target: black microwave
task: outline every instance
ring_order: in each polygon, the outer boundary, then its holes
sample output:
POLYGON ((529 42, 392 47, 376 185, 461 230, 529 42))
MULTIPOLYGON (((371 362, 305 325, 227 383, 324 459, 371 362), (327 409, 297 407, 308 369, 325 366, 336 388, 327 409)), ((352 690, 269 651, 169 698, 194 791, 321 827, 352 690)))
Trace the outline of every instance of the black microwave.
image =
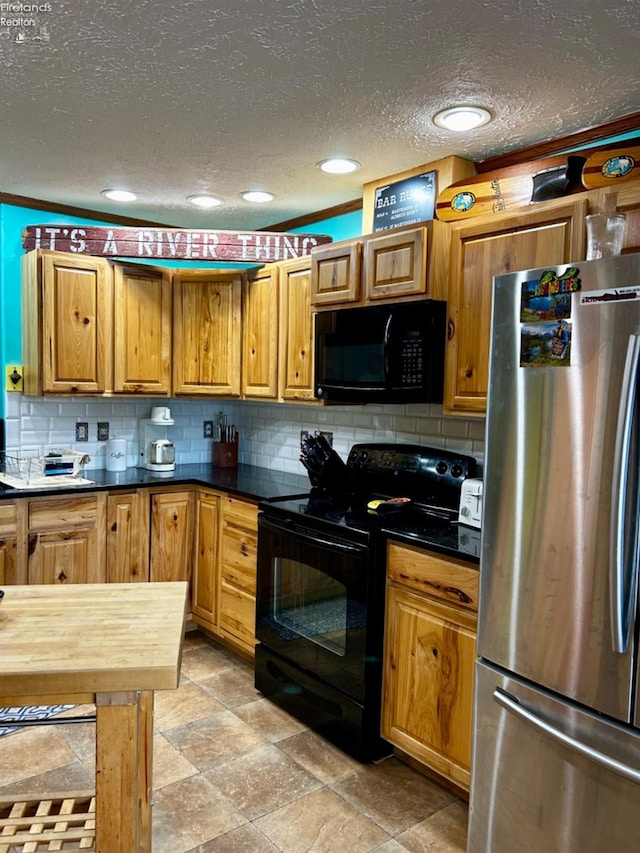
POLYGON ((315 395, 321 399, 349 403, 381 403, 442 402, 446 324, 446 302, 429 299, 417 301, 323 311, 315 315, 315 395))

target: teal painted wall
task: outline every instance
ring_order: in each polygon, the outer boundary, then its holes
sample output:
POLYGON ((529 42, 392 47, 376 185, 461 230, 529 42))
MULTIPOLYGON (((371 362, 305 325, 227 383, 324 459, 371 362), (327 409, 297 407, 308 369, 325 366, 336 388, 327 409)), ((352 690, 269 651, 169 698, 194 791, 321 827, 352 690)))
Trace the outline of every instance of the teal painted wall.
POLYGON ((21 271, 20 260, 24 251, 22 247, 22 230, 29 225, 46 224, 84 224, 101 225, 108 224, 98 220, 82 219, 4 204, 0 204, 0 349, 2 359, 2 375, 4 383, 4 364, 22 364, 21 345, 21 271))
MULTIPOLYGON (((107 225, 112 224, 97 219, 79 218, 0 203, 0 356, 2 360, 2 376, 4 382, 4 364, 22 364, 21 343, 21 274, 20 259, 23 253, 21 231, 29 225, 49 224, 54 225, 107 225)), ((305 228, 292 229, 293 232, 327 234, 337 241, 359 235, 361 231, 361 211, 334 217, 305 228)), ((154 261, 154 264, 175 267, 195 267, 203 266, 195 261, 154 261)), ((205 264, 210 268, 214 266, 229 266, 222 264, 205 264)))

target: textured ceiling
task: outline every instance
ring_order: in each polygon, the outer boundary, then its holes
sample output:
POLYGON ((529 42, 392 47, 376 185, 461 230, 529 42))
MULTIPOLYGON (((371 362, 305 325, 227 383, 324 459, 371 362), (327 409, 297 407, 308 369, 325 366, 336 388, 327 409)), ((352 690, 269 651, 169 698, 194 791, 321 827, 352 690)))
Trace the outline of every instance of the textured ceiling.
POLYGON ((185 227, 255 229, 359 198, 364 183, 456 153, 475 161, 640 111, 640 0, 213 0, 53 0, 32 4, 23 0, 22 11, 0 12, 0 191, 185 227), (464 136, 438 129, 430 121, 435 111, 456 102, 484 104, 497 115, 493 124, 464 136), (326 176, 316 168, 317 161, 336 154, 359 160, 363 168, 350 176, 326 176), (208 213, 192 209, 185 196, 204 191, 223 197, 226 205, 208 213), (125 207, 101 198, 100 190, 115 186, 133 189, 139 201, 125 207), (239 193, 252 187, 274 191, 277 201, 257 207, 239 199, 239 193))

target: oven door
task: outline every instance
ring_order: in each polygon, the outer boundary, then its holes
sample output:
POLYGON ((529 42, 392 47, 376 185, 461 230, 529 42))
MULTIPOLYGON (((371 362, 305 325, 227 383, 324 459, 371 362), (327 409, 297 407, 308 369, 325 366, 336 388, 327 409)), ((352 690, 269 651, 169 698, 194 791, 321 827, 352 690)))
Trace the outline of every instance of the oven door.
POLYGON ((323 682, 360 701, 365 699, 365 671, 367 667, 367 624, 372 614, 368 614, 369 552, 367 545, 356 543, 294 523, 280 522, 259 515, 256 620, 256 637, 263 645, 323 682))

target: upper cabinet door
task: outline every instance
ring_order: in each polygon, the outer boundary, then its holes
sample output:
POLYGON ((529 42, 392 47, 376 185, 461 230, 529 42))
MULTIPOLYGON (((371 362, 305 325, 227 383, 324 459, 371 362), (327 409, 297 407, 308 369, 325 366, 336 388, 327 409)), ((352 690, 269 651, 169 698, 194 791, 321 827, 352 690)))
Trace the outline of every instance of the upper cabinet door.
POLYGON ((365 296, 370 300, 385 299, 427 293, 427 227, 421 227, 405 231, 388 232, 380 236, 366 239, 364 250, 364 264, 365 296))
POLYGON ((241 381, 241 318, 242 274, 237 271, 209 271, 205 272, 186 270, 173 274, 173 307, 174 329, 173 352, 173 382, 175 395, 184 394, 194 396, 239 396, 241 381))
POLYGON ((111 272, 105 259, 52 252, 34 252, 25 257, 23 269, 23 311, 25 379, 25 394, 52 393, 68 394, 85 393, 94 394, 104 392, 110 381, 107 353, 111 338, 111 314, 107 296, 111 272))
POLYGON ((267 399, 276 399, 278 392, 278 351, 279 273, 276 265, 269 265, 249 274, 244 283, 243 313, 242 392, 245 397, 267 399))
POLYGON ((338 244, 315 248, 311 253, 311 305, 318 306, 354 303, 360 298, 362 243, 358 241, 345 241, 338 244))
POLYGON ((114 379, 113 391, 117 392, 161 395, 168 395, 170 391, 171 325, 171 289, 170 272, 158 269, 115 265, 114 270, 114 337, 113 341, 114 379))
POLYGON ((313 351, 313 316, 311 312, 310 295, 311 261, 309 256, 280 264, 281 288, 280 332, 280 392, 283 400, 314 400, 313 387, 314 380, 313 369, 314 362, 313 351))
POLYGON ((538 209, 534 207, 522 213, 497 216, 485 216, 452 226, 450 276, 448 300, 448 340, 446 349, 444 411, 449 414, 484 415, 486 408, 493 279, 495 275, 538 267, 553 266, 582 259, 584 255, 585 237, 584 217, 587 211, 587 200, 573 202, 549 203, 538 209))

